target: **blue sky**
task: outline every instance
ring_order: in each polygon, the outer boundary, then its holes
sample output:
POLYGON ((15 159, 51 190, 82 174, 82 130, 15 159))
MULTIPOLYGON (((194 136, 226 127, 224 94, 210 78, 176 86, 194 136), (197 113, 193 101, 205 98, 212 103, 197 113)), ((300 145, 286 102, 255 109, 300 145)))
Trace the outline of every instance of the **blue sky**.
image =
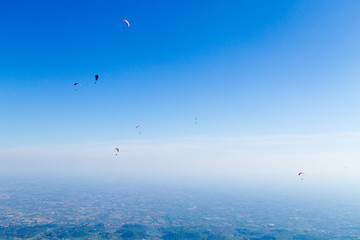
MULTIPOLYGON (((359 72, 360 41, 359 1, 211 1, 205 1, 35 1, 4 1, 0 3, 0 84, 0 149, 6 152, 19 146, 30 146, 40 148, 47 144, 70 145, 89 143, 113 144, 123 141, 165 141, 172 139, 194 137, 190 142, 196 141, 196 137, 240 138, 246 136, 297 136, 303 134, 334 134, 346 132, 360 132, 359 121, 360 90, 359 72), (146 125, 141 137, 134 129, 136 125, 146 125), (131 25, 129 29, 123 29, 123 19, 128 19, 131 25), (83 85, 78 91, 74 90, 73 82, 79 82, 83 85), (94 74, 100 74, 98 84, 94 84, 94 74), (194 117, 199 117, 198 124, 194 124, 194 117)), ((69 151, 64 157, 74 159, 76 154, 69 151)), ((262 151, 259 146, 253 151, 262 151)))

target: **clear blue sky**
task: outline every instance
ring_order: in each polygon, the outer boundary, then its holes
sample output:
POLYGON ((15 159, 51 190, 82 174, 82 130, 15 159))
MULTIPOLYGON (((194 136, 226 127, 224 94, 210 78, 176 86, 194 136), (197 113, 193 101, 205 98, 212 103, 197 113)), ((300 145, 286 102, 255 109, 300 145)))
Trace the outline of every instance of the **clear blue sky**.
POLYGON ((54 144, 76 144, 89 141, 108 142, 119 140, 128 140, 199 136, 221 136, 226 137, 307 134, 322 134, 360 131, 360 73, 360 1, 238 1, 75 1, 28 1, 20 0, 0 2, 0 143, 4 148, 19 145, 54 144), (136 125, 146 125, 140 137, 134 129, 136 125), (130 20, 130 29, 122 29, 124 19, 130 20), (76 92, 73 85, 77 81, 83 86, 76 92), (94 84, 94 74, 100 74, 98 85, 94 84), (199 117, 198 124, 194 124, 194 117, 199 117))

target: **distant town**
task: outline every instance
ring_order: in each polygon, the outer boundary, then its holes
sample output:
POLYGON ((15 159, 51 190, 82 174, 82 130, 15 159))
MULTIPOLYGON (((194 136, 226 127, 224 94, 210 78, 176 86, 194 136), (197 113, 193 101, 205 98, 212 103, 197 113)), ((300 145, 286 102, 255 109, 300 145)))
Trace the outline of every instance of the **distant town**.
POLYGON ((247 194, 214 191, 165 185, 130 184, 125 182, 113 183, 98 183, 82 181, 72 182, 13 181, 15 182, 0 185, 0 239, 7 239, 253 239, 359 239, 360 233, 360 220, 359 207, 355 212, 353 207, 344 205, 343 212, 332 211, 331 204, 307 204, 303 200, 285 199, 247 194))

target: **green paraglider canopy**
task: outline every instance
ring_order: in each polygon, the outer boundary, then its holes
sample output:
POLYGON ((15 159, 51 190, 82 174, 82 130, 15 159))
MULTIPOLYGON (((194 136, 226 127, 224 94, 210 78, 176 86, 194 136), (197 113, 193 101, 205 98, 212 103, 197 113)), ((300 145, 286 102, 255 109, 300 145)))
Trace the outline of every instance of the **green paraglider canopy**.
POLYGON ((118 152, 119 152, 119 148, 115 148, 116 152, 117 150, 116 157, 118 152))

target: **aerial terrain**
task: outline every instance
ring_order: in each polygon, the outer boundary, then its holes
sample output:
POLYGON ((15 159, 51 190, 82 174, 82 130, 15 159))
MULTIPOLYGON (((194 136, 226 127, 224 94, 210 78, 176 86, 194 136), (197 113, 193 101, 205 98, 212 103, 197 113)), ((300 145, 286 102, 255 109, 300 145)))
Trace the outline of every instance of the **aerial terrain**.
POLYGON ((360 205, 357 201, 329 200, 329 195, 314 194, 310 197, 304 194, 304 188, 297 193, 287 188, 274 190, 231 185, 203 186, 199 184, 194 185, 157 181, 146 183, 140 180, 120 179, 116 180, 98 181, 86 179, 52 180, 45 183, 42 179, 24 179, 1 185, 0 204, 1 208, 0 223, 0 239, 167 239, 332 239, 360 239, 360 205))

